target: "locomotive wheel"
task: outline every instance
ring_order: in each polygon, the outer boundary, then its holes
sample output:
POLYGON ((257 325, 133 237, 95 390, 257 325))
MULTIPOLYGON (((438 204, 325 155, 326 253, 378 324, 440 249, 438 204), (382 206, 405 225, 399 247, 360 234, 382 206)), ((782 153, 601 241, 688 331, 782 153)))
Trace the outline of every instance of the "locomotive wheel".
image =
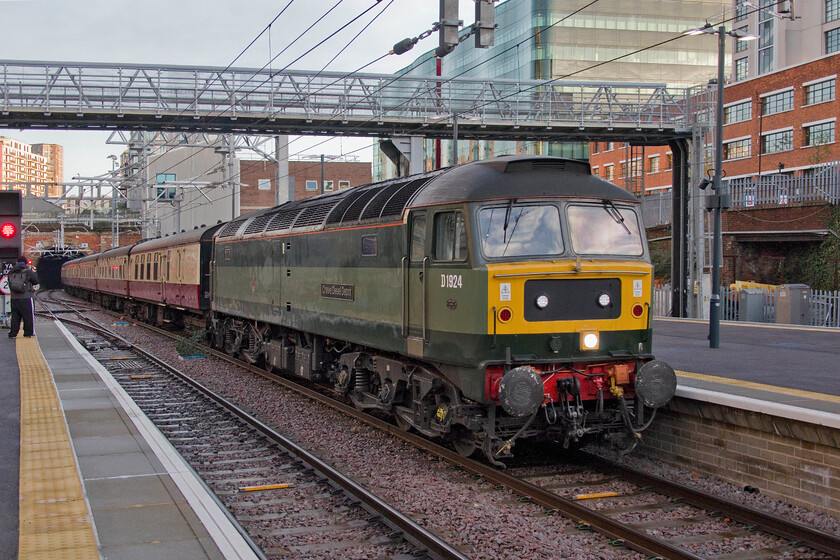
POLYGON ((413 425, 398 414, 395 413, 394 416, 397 427, 404 431, 409 432, 413 430, 413 425))
POLYGON ((463 457, 469 457, 473 455, 477 449, 476 439, 473 433, 464 426, 456 423, 453 427, 450 433, 450 440, 457 453, 463 457))

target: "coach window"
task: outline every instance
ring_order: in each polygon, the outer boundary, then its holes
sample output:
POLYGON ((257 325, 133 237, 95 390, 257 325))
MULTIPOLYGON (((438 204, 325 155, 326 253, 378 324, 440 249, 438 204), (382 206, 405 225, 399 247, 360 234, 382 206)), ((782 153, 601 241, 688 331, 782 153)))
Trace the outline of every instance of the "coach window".
POLYGON ((436 213, 434 224, 434 261, 465 261, 467 257, 467 238, 464 219, 461 211, 436 213))
POLYGON ((425 255, 426 220, 426 216, 423 212, 422 214, 415 214, 412 223, 410 257, 411 261, 422 261, 425 255))

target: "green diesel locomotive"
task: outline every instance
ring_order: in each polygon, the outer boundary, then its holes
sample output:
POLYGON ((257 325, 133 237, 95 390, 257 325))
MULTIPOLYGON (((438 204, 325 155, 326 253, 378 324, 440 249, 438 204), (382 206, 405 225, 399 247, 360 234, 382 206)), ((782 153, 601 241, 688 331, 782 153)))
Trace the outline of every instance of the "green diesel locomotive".
POLYGON ((636 436, 676 391, 675 371, 651 355, 651 302, 653 271, 635 196, 593 175, 587 162, 547 157, 523 156, 492 159, 322 195, 239 217, 214 231, 208 261, 207 309, 202 309, 213 345, 287 374, 335 385, 360 408, 390 411, 400 427, 448 439, 463 456, 480 450, 493 462, 510 455, 517 438, 553 439, 568 444, 599 434, 623 432, 636 436))

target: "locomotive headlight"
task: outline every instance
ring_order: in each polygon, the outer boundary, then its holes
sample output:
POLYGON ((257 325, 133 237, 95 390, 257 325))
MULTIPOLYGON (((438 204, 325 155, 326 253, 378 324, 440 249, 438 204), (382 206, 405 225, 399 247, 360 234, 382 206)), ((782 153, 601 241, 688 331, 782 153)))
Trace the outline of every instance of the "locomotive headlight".
POLYGON ((597 332, 580 332, 581 340, 581 350, 594 350, 598 349, 599 345, 599 336, 597 332))
POLYGON ((549 299, 547 294, 542 293, 537 296, 535 301, 535 305, 540 309, 545 309, 549 304, 549 299))
POLYGON ((605 308, 609 306, 611 302, 611 299, 609 294, 605 293, 601 293, 598 297, 597 301, 599 306, 603 308, 605 308))

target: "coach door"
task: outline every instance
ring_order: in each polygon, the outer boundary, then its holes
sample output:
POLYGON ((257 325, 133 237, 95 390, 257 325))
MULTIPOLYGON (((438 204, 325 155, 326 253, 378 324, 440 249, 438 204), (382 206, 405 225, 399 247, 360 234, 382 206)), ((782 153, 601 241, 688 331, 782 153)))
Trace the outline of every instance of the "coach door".
POLYGON ((404 283, 404 306, 405 318, 403 327, 405 336, 407 340, 407 354, 422 357, 427 334, 426 315, 426 284, 429 262, 426 239, 427 224, 425 212, 416 212, 411 215, 408 244, 408 256, 403 259, 404 283))

